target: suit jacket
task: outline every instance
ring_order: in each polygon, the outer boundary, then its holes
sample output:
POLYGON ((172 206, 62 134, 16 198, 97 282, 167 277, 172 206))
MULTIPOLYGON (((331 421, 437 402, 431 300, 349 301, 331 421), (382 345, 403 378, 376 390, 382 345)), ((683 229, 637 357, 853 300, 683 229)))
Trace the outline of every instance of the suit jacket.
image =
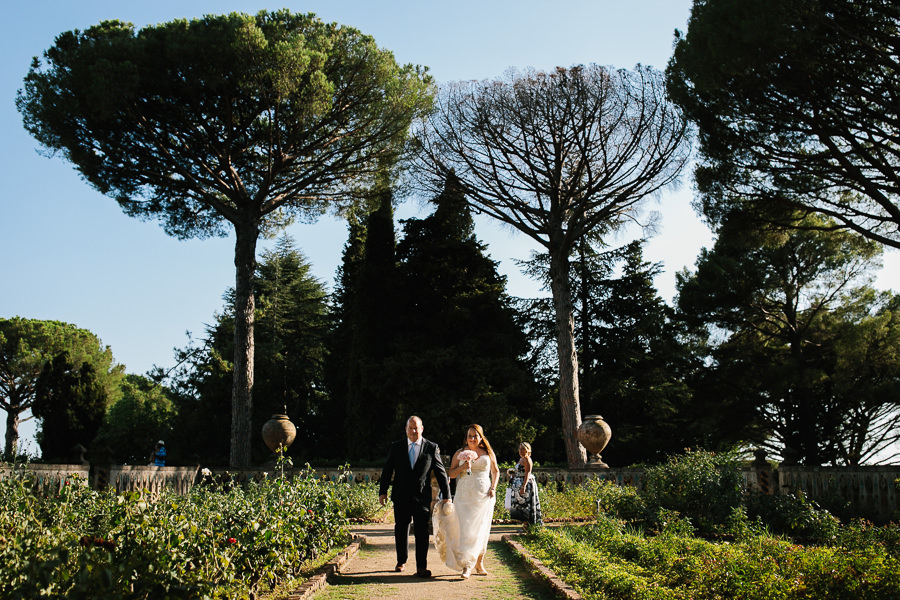
POLYGON ((421 450, 414 467, 410 466, 408 450, 408 438, 392 443, 380 480, 379 495, 387 495, 388 486, 392 486, 390 498, 395 504, 409 502, 422 506, 429 507, 432 500, 432 492, 430 476, 434 474, 444 498, 450 499, 449 480, 436 444, 423 438, 421 450))

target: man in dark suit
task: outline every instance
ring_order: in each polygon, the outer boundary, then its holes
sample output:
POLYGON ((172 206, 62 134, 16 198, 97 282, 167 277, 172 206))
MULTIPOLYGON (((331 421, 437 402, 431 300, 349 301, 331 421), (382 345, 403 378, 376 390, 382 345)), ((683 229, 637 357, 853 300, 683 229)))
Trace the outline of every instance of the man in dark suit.
POLYGON ((431 577, 431 573, 427 568, 427 555, 429 547, 429 525, 432 496, 430 477, 434 473, 444 502, 450 502, 449 479, 441 459, 438 446, 422 437, 423 425, 419 417, 413 416, 408 419, 406 426, 406 439, 392 443, 380 480, 379 499, 383 507, 386 503, 388 486, 392 485, 391 498, 394 507, 395 529, 395 539, 397 558, 396 572, 403 571, 408 558, 408 545, 409 525, 412 520, 414 530, 417 576, 425 578, 431 577))

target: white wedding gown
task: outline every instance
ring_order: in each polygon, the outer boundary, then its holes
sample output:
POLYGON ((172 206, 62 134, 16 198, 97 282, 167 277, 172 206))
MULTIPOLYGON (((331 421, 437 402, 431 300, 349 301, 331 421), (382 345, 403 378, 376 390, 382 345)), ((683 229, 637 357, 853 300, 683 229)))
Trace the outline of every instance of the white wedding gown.
POLYGON ((460 571, 467 567, 473 569, 478 557, 485 552, 490 531, 495 499, 488 495, 491 484, 491 460, 488 455, 484 455, 472 462, 471 475, 464 472, 457 478, 456 492, 452 503, 437 503, 433 515, 434 544, 441 558, 449 568, 460 571))

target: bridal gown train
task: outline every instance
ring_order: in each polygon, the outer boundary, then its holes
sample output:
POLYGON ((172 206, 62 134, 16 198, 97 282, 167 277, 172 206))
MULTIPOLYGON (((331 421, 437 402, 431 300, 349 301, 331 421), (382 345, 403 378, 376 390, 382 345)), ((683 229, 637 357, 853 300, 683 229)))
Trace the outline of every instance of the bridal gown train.
POLYGON ((437 503, 433 516, 434 544, 441 558, 449 568, 460 571, 467 567, 472 570, 479 556, 485 552, 490 532, 494 506, 494 498, 488 495, 491 484, 491 460, 488 455, 484 455, 472 462, 471 475, 464 472, 457 478, 456 493, 451 504, 437 503))

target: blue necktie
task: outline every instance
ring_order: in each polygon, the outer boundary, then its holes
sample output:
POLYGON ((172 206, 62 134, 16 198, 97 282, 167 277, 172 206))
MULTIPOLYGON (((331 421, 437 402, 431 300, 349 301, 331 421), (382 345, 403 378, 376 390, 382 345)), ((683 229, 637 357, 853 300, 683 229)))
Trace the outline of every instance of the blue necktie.
POLYGON ((416 455, 416 445, 417 444, 413 443, 409 445, 409 455, 410 463, 411 467, 414 467, 416 455))

